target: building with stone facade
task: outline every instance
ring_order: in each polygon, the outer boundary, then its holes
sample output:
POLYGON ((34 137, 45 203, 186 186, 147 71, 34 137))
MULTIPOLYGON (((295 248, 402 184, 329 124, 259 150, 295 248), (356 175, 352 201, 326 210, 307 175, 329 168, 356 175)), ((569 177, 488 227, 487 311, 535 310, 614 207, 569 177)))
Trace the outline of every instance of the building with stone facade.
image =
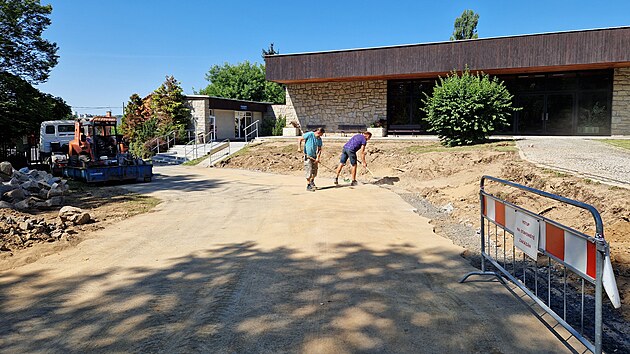
POLYGON ((192 123, 188 130, 194 131, 197 137, 205 136, 212 132, 214 139, 245 139, 245 135, 252 134, 256 128, 261 129, 263 116, 269 109, 270 103, 230 99, 203 95, 187 95, 186 97, 192 116, 192 123), (254 123, 258 121, 257 125, 254 123))
POLYGON ((341 131, 345 128, 360 129, 382 119, 391 133, 425 133, 427 128, 424 118, 422 98, 431 93, 437 79, 454 70, 460 71, 467 67, 473 72, 481 71, 500 78, 514 96, 514 105, 523 109, 514 113, 510 124, 502 133, 516 135, 630 135, 630 27, 611 28, 408 45, 308 53, 265 56, 267 80, 286 85, 286 105, 270 105, 270 114, 286 116, 288 123, 294 121, 305 127, 326 126, 327 131, 341 131))

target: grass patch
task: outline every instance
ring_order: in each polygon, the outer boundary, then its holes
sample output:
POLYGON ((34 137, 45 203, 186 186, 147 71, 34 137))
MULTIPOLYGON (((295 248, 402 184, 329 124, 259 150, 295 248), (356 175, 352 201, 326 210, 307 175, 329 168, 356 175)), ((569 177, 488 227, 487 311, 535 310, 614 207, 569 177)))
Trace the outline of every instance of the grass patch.
POLYGON ((481 144, 466 146, 448 147, 444 146, 439 143, 434 143, 422 145, 416 145, 407 147, 407 151, 412 154, 421 154, 435 152, 454 152, 477 151, 489 150, 501 152, 514 152, 518 151, 514 141, 499 141, 501 142, 496 142, 481 144))
POLYGON ((603 139, 605 140, 601 140, 601 141, 614 146, 630 150, 630 139, 603 139))
POLYGON ((250 153, 251 146, 247 145, 243 147, 243 148, 236 152, 230 155, 230 158, 237 157, 237 156, 246 155, 250 153))
POLYGON ((128 211, 128 215, 131 216, 140 214, 145 213, 151 210, 161 202, 160 199, 154 197, 137 194, 132 194, 127 196, 126 200, 123 204, 123 207, 128 211))
POLYGON ((206 159, 210 157, 210 155, 204 155, 204 156, 191 160, 182 163, 182 165, 189 166, 193 166, 197 165, 206 159))

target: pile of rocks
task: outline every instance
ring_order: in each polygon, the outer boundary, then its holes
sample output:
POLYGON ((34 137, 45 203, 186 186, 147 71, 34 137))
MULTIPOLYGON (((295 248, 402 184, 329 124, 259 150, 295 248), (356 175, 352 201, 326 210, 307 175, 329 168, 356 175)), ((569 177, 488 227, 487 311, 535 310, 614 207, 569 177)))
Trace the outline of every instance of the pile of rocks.
POLYGON ((21 210, 25 210, 33 208, 44 208, 57 207, 63 205, 64 201, 63 197, 68 191, 68 187, 65 180, 53 176, 45 171, 31 170, 27 168, 20 169, 19 171, 15 170, 9 162, 0 162, 0 208, 8 208, 21 210))
POLYGON ((47 223, 43 218, 37 218, 30 215, 12 212, 17 215, 0 215, 0 252, 5 251, 5 252, 30 247, 35 243, 40 242, 54 242, 60 240, 69 240, 72 235, 77 233, 74 227, 80 225, 92 222, 92 218, 90 214, 78 208, 66 206, 59 211, 58 219, 47 223))

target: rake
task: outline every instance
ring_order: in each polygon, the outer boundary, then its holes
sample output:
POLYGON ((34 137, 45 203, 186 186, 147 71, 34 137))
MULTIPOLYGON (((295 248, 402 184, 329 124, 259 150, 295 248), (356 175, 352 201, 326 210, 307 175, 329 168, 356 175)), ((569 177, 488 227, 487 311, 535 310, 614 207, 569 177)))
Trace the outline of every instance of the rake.
MULTIPOLYGON (((318 163, 323 166, 332 172, 336 174, 336 170, 331 168, 328 166, 320 162, 318 163)), ((342 176, 342 181, 343 179, 344 183, 348 183, 351 182, 351 179, 344 176, 342 176)), ((308 156, 308 158, 314 161, 317 159, 312 158, 314 157, 308 156)))

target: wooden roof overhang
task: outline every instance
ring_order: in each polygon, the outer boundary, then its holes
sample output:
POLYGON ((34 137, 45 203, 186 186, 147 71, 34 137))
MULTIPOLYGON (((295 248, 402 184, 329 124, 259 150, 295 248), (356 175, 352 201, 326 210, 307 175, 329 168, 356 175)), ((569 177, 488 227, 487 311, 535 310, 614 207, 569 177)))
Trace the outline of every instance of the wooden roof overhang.
POLYGON ((483 71, 490 74, 509 74, 630 67, 630 27, 624 27, 480 39, 386 47, 297 54, 265 56, 267 80, 287 84, 338 81, 381 80, 423 78, 431 78, 444 75, 453 70, 461 71, 467 66, 472 71, 483 71))

